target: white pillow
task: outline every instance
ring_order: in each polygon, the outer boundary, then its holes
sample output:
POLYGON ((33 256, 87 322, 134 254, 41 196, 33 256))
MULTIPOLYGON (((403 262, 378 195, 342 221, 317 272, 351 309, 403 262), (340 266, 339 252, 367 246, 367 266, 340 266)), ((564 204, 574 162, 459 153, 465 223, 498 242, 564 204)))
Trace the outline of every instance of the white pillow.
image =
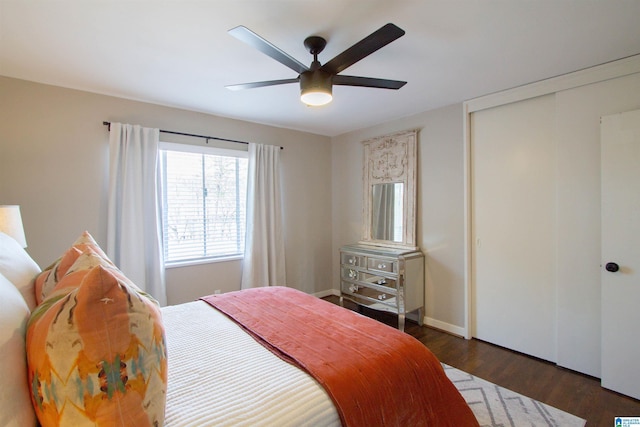
POLYGON ((20 244, 11 237, 1 232, 0 233, 0 274, 4 275, 20 292, 26 302, 29 309, 33 310, 36 306, 34 283, 34 277, 42 271, 37 264, 20 245, 20 244))
POLYGON ((36 426, 36 416, 31 402, 28 381, 25 344, 25 338, 26 324, 29 318, 30 311, 17 288, 6 278, 0 274, 0 380, 2 384, 0 388, 0 426, 12 427, 36 426))

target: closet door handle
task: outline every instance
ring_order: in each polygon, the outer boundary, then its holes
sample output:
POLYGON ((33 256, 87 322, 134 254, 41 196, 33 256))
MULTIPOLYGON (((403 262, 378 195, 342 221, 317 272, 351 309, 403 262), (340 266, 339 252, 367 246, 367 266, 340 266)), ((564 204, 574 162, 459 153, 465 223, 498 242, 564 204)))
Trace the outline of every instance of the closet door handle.
POLYGON ((620 269, 618 264, 614 262, 610 262, 605 265, 605 269, 610 272, 616 272, 620 269))

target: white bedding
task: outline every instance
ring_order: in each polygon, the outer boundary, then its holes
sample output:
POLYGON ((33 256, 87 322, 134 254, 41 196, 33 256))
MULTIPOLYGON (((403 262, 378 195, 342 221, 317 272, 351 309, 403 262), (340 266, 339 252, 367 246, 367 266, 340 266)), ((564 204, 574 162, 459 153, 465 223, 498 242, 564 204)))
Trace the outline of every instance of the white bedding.
POLYGON ((311 376, 276 356, 257 342, 232 321, 203 301, 197 301, 162 308, 167 341, 168 361, 168 380, 165 427, 206 426, 341 426, 339 416, 328 394, 311 376))

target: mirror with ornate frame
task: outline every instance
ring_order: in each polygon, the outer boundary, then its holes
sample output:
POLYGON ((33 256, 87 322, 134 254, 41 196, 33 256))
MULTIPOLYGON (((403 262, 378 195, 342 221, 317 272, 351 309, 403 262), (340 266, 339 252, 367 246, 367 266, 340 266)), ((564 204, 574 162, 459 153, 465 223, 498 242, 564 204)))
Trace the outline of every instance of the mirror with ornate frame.
POLYGON ((417 249, 415 236, 417 131, 412 130, 374 138, 364 141, 364 156, 363 175, 364 179, 363 198, 363 239, 361 243, 383 246, 417 249))

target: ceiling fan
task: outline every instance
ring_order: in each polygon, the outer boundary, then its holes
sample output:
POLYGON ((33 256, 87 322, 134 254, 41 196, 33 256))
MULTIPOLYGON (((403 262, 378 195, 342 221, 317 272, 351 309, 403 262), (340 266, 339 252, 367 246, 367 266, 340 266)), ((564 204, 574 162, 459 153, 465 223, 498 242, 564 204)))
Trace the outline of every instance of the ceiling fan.
POLYGON ((339 54, 323 65, 317 60, 318 55, 325 47, 327 42, 324 38, 317 36, 310 36, 304 40, 304 45, 313 56, 313 63, 308 67, 244 26, 238 26, 228 31, 231 35, 255 48, 298 73, 296 78, 229 85, 225 87, 231 90, 238 90, 300 82, 301 101, 308 105, 317 106, 326 104, 332 100, 332 85, 356 86, 389 89, 398 89, 405 85, 405 81, 392 80, 344 75, 339 74, 350 66, 402 36, 406 33, 390 22, 339 54))

